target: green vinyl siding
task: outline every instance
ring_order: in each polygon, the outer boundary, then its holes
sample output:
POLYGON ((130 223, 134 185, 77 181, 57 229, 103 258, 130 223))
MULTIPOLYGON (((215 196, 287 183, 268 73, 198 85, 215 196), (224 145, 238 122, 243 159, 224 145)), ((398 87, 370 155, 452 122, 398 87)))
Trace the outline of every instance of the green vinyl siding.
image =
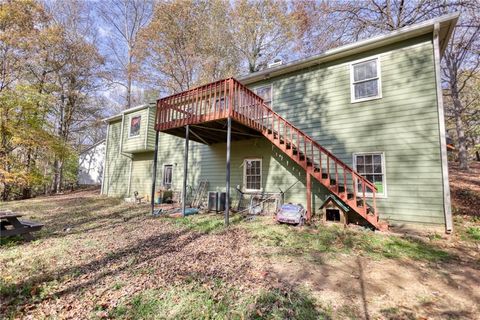
POLYGON ((145 199, 149 198, 151 194, 152 179, 153 167, 153 152, 147 152, 145 153, 137 153, 133 155, 132 168, 132 175, 130 179, 130 191, 131 197, 136 190, 139 195, 145 199))
POLYGON ((148 110, 149 116, 148 120, 147 143, 147 150, 149 150, 153 151, 155 147, 155 134, 156 136, 155 127, 156 107, 157 106, 149 106, 148 110))
MULTIPOLYGON (((328 63, 260 83, 271 83, 273 87, 274 110, 283 116, 349 165, 353 165, 353 153, 366 152, 385 152, 387 198, 377 200, 381 218, 385 218, 393 222, 411 222, 433 224, 444 224, 443 194, 437 102, 433 55, 433 47, 431 36, 427 35, 364 54, 328 63), (350 88, 350 63, 371 56, 379 57, 381 68, 382 98, 363 102, 351 103, 350 88)), ((254 88, 260 84, 251 84, 254 88)))
MULTIPOLYGON (((353 166, 353 154, 365 152, 383 152, 385 157, 386 197, 377 200, 380 217, 394 223, 444 224, 443 194, 438 117, 432 41, 429 35, 404 41, 367 53, 322 64, 275 78, 251 84, 251 88, 271 83, 273 90, 273 109, 283 116, 349 165, 353 166), (350 90, 350 63, 371 56, 379 57, 381 69, 382 98, 363 102, 351 103, 350 90)), ((291 187, 285 195, 285 201, 306 204, 305 172, 286 155, 264 138, 232 142, 231 167, 231 194, 235 204, 238 194, 233 187, 243 187, 243 159, 248 158, 262 158, 262 189, 267 192, 284 191, 291 187)), ((208 180, 210 191, 225 191, 225 144, 205 145, 190 141, 188 184, 195 187, 201 180, 208 180)), ((183 175, 184 139, 160 133, 159 144, 157 186, 161 186, 163 175, 163 164, 173 164, 173 189, 181 191, 183 175)), ((133 154, 132 174, 130 190, 150 195, 153 152, 133 154)), ((110 186, 110 195, 123 196, 128 188, 128 169, 118 170, 124 177, 109 177, 105 180, 110 186)), ((313 207, 316 212, 329 191, 312 179, 313 207)), ((154 150, 154 133, 155 107, 138 112, 150 112, 147 139, 147 150, 154 150)), ((111 153, 109 144, 107 157, 118 157, 113 162, 117 167, 129 165, 129 159, 116 152, 111 153)), ((108 134, 110 139, 119 139, 117 129, 108 134)), ((107 170, 113 160, 107 159, 107 170)))
POLYGON ((123 139, 123 147, 122 152, 129 153, 142 153, 148 151, 153 151, 154 149, 155 131, 154 127, 155 115, 155 106, 147 107, 143 109, 128 113, 124 114, 123 139), (135 117, 137 116, 141 116, 140 132, 139 135, 132 137, 129 136, 130 130, 130 126, 131 118, 135 117))
POLYGON ((110 122, 108 130, 107 145, 105 167, 105 178, 103 184, 103 194, 120 197, 124 197, 127 195, 128 179, 131 159, 121 154, 120 145, 122 124, 121 120, 110 122))

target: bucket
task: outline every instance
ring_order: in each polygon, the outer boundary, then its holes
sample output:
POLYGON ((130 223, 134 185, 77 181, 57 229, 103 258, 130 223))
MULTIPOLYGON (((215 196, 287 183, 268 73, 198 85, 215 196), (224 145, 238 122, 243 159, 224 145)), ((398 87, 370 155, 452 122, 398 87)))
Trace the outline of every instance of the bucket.
POLYGON ((155 194, 155 204, 161 204, 163 199, 163 196, 162 191, 157 191, 155 194))

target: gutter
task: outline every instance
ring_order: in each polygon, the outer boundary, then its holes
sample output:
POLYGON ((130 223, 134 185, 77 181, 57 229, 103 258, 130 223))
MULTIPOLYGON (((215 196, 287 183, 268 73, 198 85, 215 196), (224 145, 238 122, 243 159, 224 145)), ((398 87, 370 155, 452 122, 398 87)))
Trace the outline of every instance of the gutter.
POLYGON ((140 110, 141 110, 150 106, 148 104, 145 104, 141 105, 127 109, 118 114, 100 120, 107 123, 121 118, 122 116, 122 115, 140 110))
MULTIPOLYGON (((355 54, 383 46, 392 43, 422 35, 434 31, 434 25, 448 25, 448 30, 445 39, 448 40, 459 16, 458 12, 449 14, 417 24, 405 27, 389 33, 332 49, 324 52, 320 54, 291 62, 278 67, 268 68, 261 71, 246 75, 237 78, 242 84, 246 85, 266 79, 318 65, 328 61, 335 60, 355 54)), ((448 41, 441 42, 442 52, 446 47, 448 41)))

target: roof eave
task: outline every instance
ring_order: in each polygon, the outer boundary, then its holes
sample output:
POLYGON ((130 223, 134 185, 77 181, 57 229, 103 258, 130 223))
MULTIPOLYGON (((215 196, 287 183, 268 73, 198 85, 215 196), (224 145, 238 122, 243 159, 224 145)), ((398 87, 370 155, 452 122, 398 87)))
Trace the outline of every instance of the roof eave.
POLYGON ((101 121, 107 123, 117 120, 122 118, 122 114, 123 115, 141 110, 154 106, 155 105, 149 104, 144 104, 142 105, 136 106, 129 109, 127 109, 120 113, 113 116, 102 119, 101 121))
POLYGON ((292 62, 278 67, 270 68, 238 78, 239 81, 246 85, 273 77, 303 69, 329 61, 345 57, 370 50, 390 44, 423 35, 434 31, 435 24, 440 24, 440 30, 444 30, 445 35, 441 39, 441 54, 445 50, 460 13, 452 13, 414 25, 405 27, 387 34, 371 38, 329 50, 321 54, 292 62))

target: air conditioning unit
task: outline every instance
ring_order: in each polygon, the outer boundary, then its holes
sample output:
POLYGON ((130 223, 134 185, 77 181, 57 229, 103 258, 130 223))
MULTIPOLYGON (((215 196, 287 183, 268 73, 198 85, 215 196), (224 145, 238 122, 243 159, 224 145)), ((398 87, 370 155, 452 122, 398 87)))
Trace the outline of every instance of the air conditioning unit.
POLYGON ((218 210, 222 212, 225 211, 226 205, 226 193, 224 192, 219 192, 218 203, 218 210))
POLYGON ((209 191, 208 194, 208 211, 212 211, 221 212, 225 211, 226 205, 226 192, 221 192, 209 191))
POLYGON ((208 193, 208 207, 207 205, 208 211, 214 211, 218 212, 218 192, 210 191, 208 193))

